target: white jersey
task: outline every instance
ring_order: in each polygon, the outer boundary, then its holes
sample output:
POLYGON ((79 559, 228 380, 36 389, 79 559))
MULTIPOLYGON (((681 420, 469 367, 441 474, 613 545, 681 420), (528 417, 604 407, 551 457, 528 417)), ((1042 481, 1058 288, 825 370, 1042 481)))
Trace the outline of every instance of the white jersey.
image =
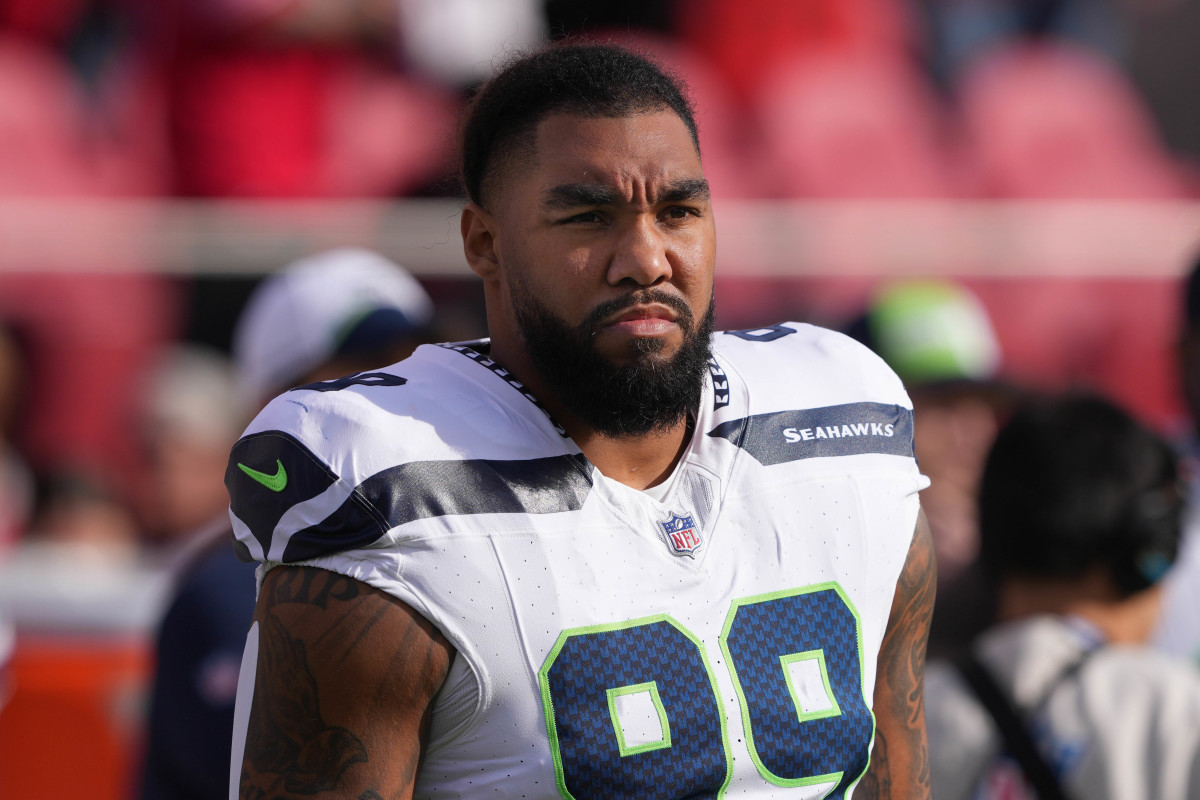
POLYGON ((421 797, 846 797, 865 770, 875 729, 871 706, 879 650, 925 484, 912 455, 912 408, 899 380, 875 355, 847 337, 800 323, 718 334, 693 438, 665 486, 641 492, 603 476, 515 379, 482 354, 466 346, 425 346, 389 369, 288 392, 262 412, 233 451, 229 479, 238 545, 267 568, 280 562, 314 565, 358 579, 399 598, 437 626, 457 651, 446 686, 437 697, 429 743, 415 793, 421 797), (264 491, 261 482, 287 470, 286 491, 264 491), (259 480, 248 479, 234 463, 258 470, 259 480))
MULTIPOLYGON (((1107 645, 1077 620, 1058 617, 1039 617, 1008 624, 984 635, 975 652, 1028 720, 1034 741, 1069 796, 1091 800, 1188 800, 1200 797, 1200 674, 1190 664, 1145 647, 1107 645)), ((931 661, 926 672, 926 713, 933 791, 938 800, 1036 800, 1015 761, 1007 755, 992 718, 951 664, 931 661)))
MULTIPOLYGON (((1189 489, 1187 506, 1177 560, 1163 579, 1163 607, 1160 619, 1152 640, 1154 644, 1166 652, 1187 658, 1200 666, 1200 479, 1193 477, 1189 489)), ((1200 461, 1200 443, 1191 441, 1186 457, 1193 476, 1200 461)))

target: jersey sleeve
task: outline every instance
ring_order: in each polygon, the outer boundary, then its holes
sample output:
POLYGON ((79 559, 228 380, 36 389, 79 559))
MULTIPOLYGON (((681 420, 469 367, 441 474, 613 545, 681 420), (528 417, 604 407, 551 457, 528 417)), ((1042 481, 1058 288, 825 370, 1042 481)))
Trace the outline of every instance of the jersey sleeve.
POLYGON ((336 457, 336 443, 358 440, 354 420, 315 406, 283 403, 277 400, 264 411, 232 449, 225 476, 236 549, 242 560, 293 563, 321 555, 369 545, 387 532, 386 524, 367 499, 355 490, 359 481, 350 469, 354 461, 336 457))
POLYGON ((385 558, 380 552, 432 520, 483 514, 546 513, 579 508, 590 491, 590 473, 582 456, 568 447, 538 409, 529 404, 528 417, 514 420, 509 410, 452 385, 427 379, 417 367, 404 378, 377 373, 300 388, 272 400, 233 448, 225 475, 237 551, 244 560, 294 564, 353 551, 372 550, 371 558, 385 558))
POLYGON ((900 468, 916 474, 912 404, 901 381, 882 359, 860 343, 840 333, 806 324, 789 322, 751 331, 731 331, 720 337, 718 354, 727 356, 755 391, 745 417, 730 415, 709 434, 729 439, 766 466, 833 457, 867 455, 890 457, 878 463, 881 468, 900 468))
POLYGON ((849 336, 838 332, 799 323, 790 323, 797 327, 809 328, 815 348, 832 363, 841 365, 842 379, 864 395, 880 401, 894 404, 912 411, 912 402, 900 378, 880 356, 865 345, 849 336))

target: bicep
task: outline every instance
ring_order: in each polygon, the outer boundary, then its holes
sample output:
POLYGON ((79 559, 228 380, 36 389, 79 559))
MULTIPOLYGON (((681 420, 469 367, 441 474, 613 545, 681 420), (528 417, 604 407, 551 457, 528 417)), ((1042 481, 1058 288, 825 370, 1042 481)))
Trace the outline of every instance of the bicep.
POLYGON ((275 797, 337 798, 410 797, 428 728, 432 700, 445 678, 454 650, 433 626, 402 602, 364 583, 322 569, 283 566, 271 570, 265 577, 255 612, 257 631, 257 663, 240 776, 241 800, 275 797))
POLYGON ((897 584, 888 625, 879 654, 873 704, 876 721, 876 731, 870 766, 861 786, 864 797, 880 800, 893 797, 926 798, 930 797, 930 775, 924 713, 924 674, 925 654, 935 595, 936 571, 931 534, 923 512, 918 517, 911 545, 897 584))

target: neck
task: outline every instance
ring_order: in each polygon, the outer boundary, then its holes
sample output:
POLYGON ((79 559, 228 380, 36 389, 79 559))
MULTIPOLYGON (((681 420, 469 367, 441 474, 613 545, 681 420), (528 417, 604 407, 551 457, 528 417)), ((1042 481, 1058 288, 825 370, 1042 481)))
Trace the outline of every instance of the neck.
POLYGON ((1118 594, 1105 574, 1093 570, 1074 580, 1051 580, 1022 577, 1011 577, 1003 581, 999 587, 998 616, 1000 620, 1014 620, 1042 614, 1075 615, 1094 625, 1110 643, 1141 644, 1148 639, 1157 621, 1161 605, 1161 592, 1156 586, 1124 598, 1118 594))

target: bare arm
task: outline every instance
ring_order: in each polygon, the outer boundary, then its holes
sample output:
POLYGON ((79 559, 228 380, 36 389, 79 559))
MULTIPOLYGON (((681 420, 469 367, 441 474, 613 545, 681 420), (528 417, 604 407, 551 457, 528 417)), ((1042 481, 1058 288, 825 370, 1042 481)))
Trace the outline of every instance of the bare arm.
POLYGON ((927 800, 931 795, 930 769, 925 724, 923 679, 926 647, 935 597, 936 569, 931 535, 925 516, 921 511, 906 561, 898 582, 887 630, 881 646, 874 695, 874 710, 877 725, 870 766, 854 796, 877 800, 900 798, 927 800))
POLYGON ((445 679, 454 651, 438 630, 400 601, 373 587, 331 572, 307 567, 278 567, 267 573, 254 616, 259 629, 258 663, 240 780, 240 800, 282 798, 378 800, 411 797, 428 729, 433 698, 445 679))

